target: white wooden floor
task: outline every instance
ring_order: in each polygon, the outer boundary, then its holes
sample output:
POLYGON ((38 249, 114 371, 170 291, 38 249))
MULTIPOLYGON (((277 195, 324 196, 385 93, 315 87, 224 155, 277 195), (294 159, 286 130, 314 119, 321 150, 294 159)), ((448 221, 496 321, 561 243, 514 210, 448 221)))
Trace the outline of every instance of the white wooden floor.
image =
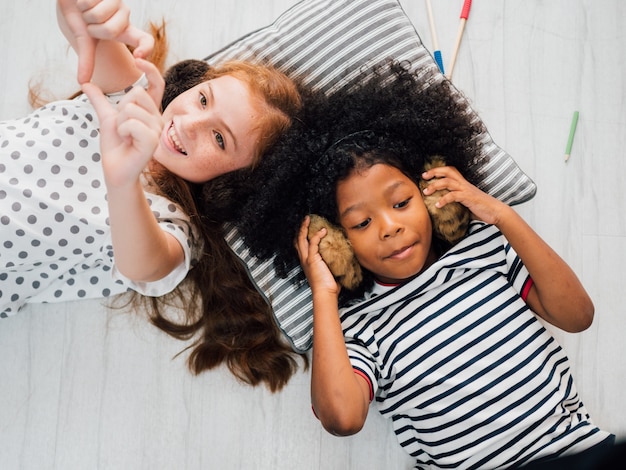
MULTIPOLYGON (((336 438, 323 431, 310 411, 307 373, 299 374, 279 395, 239 384, 222 370, 193 377, 186 371, 183 357, 172 358, 183 346, 132 315, 109 311, 95 301, 51 305, 30 306, 13 318, 0 320, 0 469, 399 469, 411 467, 391 432, 389 424, 372 411, 363 432, 351 438, 336 438)), ((626 308, 623 301, 626 259, 626 199, 623 182, 626 172, 626 36, 626 3, 620 0, 551 0, 482 0, 473 4, 453 79, 485 120, 496 142, 508 150, 540 187, 534 200, 519 207, 519 211, 576 270, 595 301, 596 317, 592 328, 579 335, 556 334, 572 359, 578 389, 597 424, 626 440, 626 308), (570 162, 565 163, 563 157, 573 111, 581 113, 570 162)), ((0 119, 22 116, 29 110, 26 99, 29 80, 42 80, 58 98, 74 91, 74 62, 57 30, 52 0, 3 1, 0 30, 0 119)), ((243 34, 269 23, 296 0, 128 0, 136 24, 167 18, 172 49, 171 60, 201 58, 243 34)), ((457 33, 462 0, 432 0, 440 47, 447 66, 457 33)), ((429 48, 432 44, 425 0, 400 1, 429 48)))

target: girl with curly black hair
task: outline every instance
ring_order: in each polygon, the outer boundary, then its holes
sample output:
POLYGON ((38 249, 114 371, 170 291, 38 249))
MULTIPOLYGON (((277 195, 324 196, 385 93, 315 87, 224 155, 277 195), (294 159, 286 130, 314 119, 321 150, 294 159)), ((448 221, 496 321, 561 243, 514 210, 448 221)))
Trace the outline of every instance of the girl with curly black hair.
POLYGON ((333 220, 332 208, 321 208, 318 204, 332 204, 332 180, 342 163, 337 157, 350 149, 350 145, 363 145, 368 138, 364 130, 377 137, 367 145, 392 150, 397 147, 406 169, 419 179, 425 161, 436 155, 443 156, 447 165, 454 166, 470 181, 478 181, 480 175, 475 172, 481 157, 480 136, 484 131, 482 124, 473 122, 458 103, 448 81, 431 84, 427 89, 420 86, 418 76, 411 72, 408 64, 390 62, 384 66, 363 74, 352 87, 346 87, 327 97, 321 94, 305 95, 302 115, 267 154, 256 169, 252 185, 257 187, 235 218, 235 222, 251 251, 260 258, 274 257, 278 273, 283 276, 300 263, 292 244, 302 220, 309 213, 319 211, 333 220))
POLYGON ((372 400, 382 415, 391 419, 399 442, 416 460, 416 468, 509 468, 557 458, 565 452, 595 458, 609 450, 616 437, 594 426, 575 388, 567 356, 538 318, 570 332, 582 331, 592 323, 594 306, 574 272, 511 208, 470 183, 480 144, 477 127, 456 111, 445 81, 420 92, 410 90, 414 77, 399 65, 391 66, 395 81, 386 83, 382 74, 357 89, 336 95, 309 115, 308 127, 291 136, 293 156, 284 148, 278 178, 266 172, 260 199, 253 200, 262 221, 255 234, 247 232, 249 243, 265 256, 276 254, 280 267, 289 268, 296 252, 313 294, 313 338, 311 392, 314 411, 324 427, 334 435, 351 435, 362 429, 372 400), (321 248, 330 228, 310 231, 308 213, 320 213, 340 227, 369 281, 361 297, 340 309, 340 287, 321 248), (454 243, 437 242, 433 225, 439 224, 439 211, 458 203, 476 218, 454 243), (433 156, 442 156, 448 165, 425 169, 424 164, 433 156), (427 207, 425 199, 439 193, 435 207, 427 207), (388 94, 401 89, 408 94, 388 94), (292 243, 296 231, 296 251, 292 243))

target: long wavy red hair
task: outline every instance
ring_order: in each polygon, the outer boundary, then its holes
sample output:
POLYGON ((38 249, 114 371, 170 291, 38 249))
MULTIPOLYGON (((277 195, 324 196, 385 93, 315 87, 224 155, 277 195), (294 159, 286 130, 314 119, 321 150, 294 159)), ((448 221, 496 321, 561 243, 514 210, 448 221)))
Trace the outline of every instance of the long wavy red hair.
MULTIPOLYGON (((204 256, 189 273, 184 283, 171 294, 156 299, 134 295, 131 303, 136 307, 144 307, 154 325, 170 335, 181 340, 190 341, 188 363, 190 370, 196 374, 225 364, 238 379, 250 385, 266 384, 272 392, 281 389, 298 369, 298 356, 302 359, 305 369, 308 365, 307 355, 297 355, 284 339, 275 321, 271 307, 252 282, 243 263, 231 250, 224 239, 224 222, 233 216, 234 208, 242 195, 237 193, 237 180, 245 177, 246 169, 226 175, 200 185, 189 183, 161 168, 152 174, 160 193, 179 204, 201 231, 204 244, 204 256)), ((247 62, 231 61, 212 68, 202 61, 184 61, 180 67, 173 66, 166 74, 166 90, 163 102, 163 108, 178 94, 202 81, 229 74, 247 84, 262 111, 262 117, 256 124, 260 137, 256 145, 254 159, 255 163, 289 126, 302 105, 298 86, 290 79, 272 67, 247 62)), ((164 30, 154 37, 160 50, 168 49, 159 43, 166 41, 164 30)))

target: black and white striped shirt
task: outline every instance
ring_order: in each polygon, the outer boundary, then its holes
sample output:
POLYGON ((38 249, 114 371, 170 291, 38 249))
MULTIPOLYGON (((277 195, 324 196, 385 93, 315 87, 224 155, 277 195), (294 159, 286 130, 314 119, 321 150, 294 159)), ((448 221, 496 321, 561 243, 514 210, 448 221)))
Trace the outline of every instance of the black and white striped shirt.
POLYGON ((469 235, 416 279, 341 311, 341 318, 349 354, 354 368, 370 382, 377 407, 382 415, 391 419, 400 444, 417 460, 417 468, 506 468, 544 456, 579 451, 597 444, 610 435, 593 425, 573 383, 568 359, 564 351, 527 306, 524 299, 532 283, 526 268, 500 232, 492 226, 474 221, 469 235))

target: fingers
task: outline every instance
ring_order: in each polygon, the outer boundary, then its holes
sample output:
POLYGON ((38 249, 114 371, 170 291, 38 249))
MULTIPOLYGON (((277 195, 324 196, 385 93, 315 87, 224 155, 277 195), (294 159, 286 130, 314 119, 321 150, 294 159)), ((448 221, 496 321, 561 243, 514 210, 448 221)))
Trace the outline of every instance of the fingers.
POLYGON ((319 245, 321 241, 321 239, 325 237, 327 233, 327 229, 323 227, 311 237, 309 239, 309 243, 310 245, 315 247, 315 252, 319 251, 319 245))
POLYGON ((421 177, 429 183, 422 191, 425 196, 429 196, 441 190, 441 192, 435 206, 442 209, 447 203, 458 202, 462 202, 466 197, 465 193, 470 185, 463 177, 455 167, 435 167, 423 173, 421 177))
POLYGON ((76 6, 82 14, 87 23, 103 23, 115 15, 119 11, 126 11, 129 18, 130 14, 130 11, 128 7, 123 4, 121 0, 76 0, 76 6))
POLYGON ((145 73, 148 81, 148 93, 159 110, 164 92, 165 83, 164 80, 156 66, 152 63, 146 60, 140 59, 136 59, 135 61, 138 68, 145 73))
POLYGON ((134 57, 145 59, 151 54, 154 47, 154 37, 146 32, 131 25, 122 33, 118 37, 117 39, 134 48, 133 53, 134 57))
POLYGON ((78 8, 81 10, 83 19, 87 26, 89 32, 92 37, 100 39, 115 39, 127 29, 130 25, 130 9, 125 5, 116 0, 107 0, 95 1, 91 0, 77 3, 78 8))
POLYGON ((93 74, 95 65, 95 53, 96 43, 93 38, 86 36, 76 36, 76 53, 78 58, 77 73, 77 81, 81 85, 89 82, 93 74))
POLYGON ((97 39, 116 40, 134 48, 134 52, 135 57, 146 58, 152 52, 154 45, 154 38, 149 34, 132 25, 130 21, 130 9, 119 0, 81 0, 79 7, 82 12, 82 19, 86 24, 87 30, 90 36, 97 39))
POLYGON ((424 180, 428 181, 428 186, 424 189, 424 194, 431 194, 436 191, 446 189, 452 191, 461 189, 467 182, 455 167, 436 167, 425 172, 421 175, 424 180))
MULTIPOLYGON (((118 128, 119 132, 122 137, 131 137, 135 138, 134 129, 136 129, 135 125, 140 125, 148 134, 151 137, 160 135, 163 125, 163 119, 158 109, 149 94, 141 88, 137 87, 132 89, 118 104, 118 128)), ((139 140, 143 140, 143 136, 139 140)))
POLYGON ((310 221, 310 217, 307 216, 302 223, 295 241, 295 247, 298 253, 301 263, 304 263, 306 260, 306 255, 308 252, 309 247, 308 236, 308 229, 310 221))
POLYGON ((302 268, 311 288, 314 292, 322 290, 333 295, 338 295, 341 288, 320 253, 320 242, 328 233, 327 229, 323 228, 309 236, 310 217, 307 216, 301 225, 296 246, 302 268))
POLYGON ((428 180, 435 178, 463 178, 455 167, 447 166, 443 166, 441 167, 435 167, 423 173, 422 176, 423 179, 428 180))
POLYGON ((91 83, 86 83, 82 85, 83 92, 87 95, 99 118, 101 126, 107 121, 113 123, 117 130, 118 137, 130 139, 135 147, 144 153, 152 153, 163 128, 163 120, 158 108, 148 93, 141 88, 137 87, 130 90, 118 104, 116 109, 98 87, 91 83))
POLYGON ((145 166, 154 153, 155 149, 158 144, 158 140, 160 133, 157 127, 146 125, 149 123, 142 119, 134 118, 129 118, 120 122, 117 128, 118 135, 133 148, 137 155, 142 156, 142 166, 145 166))
POLYGON ((60 28, 76 52, 78 57, 78 64, 77 79, 80 84, 88 82, 93 74, 95 58, 96 39, 90 37, 80 10, 72 0, 59 0, 57 4, 57 16, 60 28))
POLYGON ((306 237, 307 237, 308 232, 308 228, 310 224, 310 216, 306 216, 303 221, 300 228, 299 233, 299 238, 306 237))
POLYGON ((109 2, 113 1, 114 3, 119 4, 121 0, 70 0, 74 1, 76 6, 81 12, 86 11, 92 8, 98 4, 98 3, 105 2, 109 2))
POLYGON ((454 167, 438 167, 425 172, 422 176, 425 180, 429 180, 428 186, 423 191, 424 195, 429 196, 441 190, 441 195, 435 204, 437 208, 442 208, 448 204, 453 203, 459 203, 466 207, 472 212, 473 216, 488 223, 493 223, 493 220, 497 220, 497 211, 502 203, 467 181, 454 167))
POLYGON ((108 116, 115 112, 113 107, 108 100, 99 87, 92 83, 86 82, 81 85, 82 91, 86 94, 99 117, 101 122, 108 116))
POLYGON ((314 256, 319 255, 319 245, 322 238, 327 235, 327 231, 324 227, 310 237, 309 236, 308 232, 310 221, 310 217, 306 216, 300 228, 296 244, 296 248, 299 254, 301 262, 303 264, 311 260, 314 256))
POLYGON ((146 116, 141 120, 160 126, 162 125, 162 118, 158 104, 148 92, 140 87, 134 87, 121 99, 117 106, 117 110, 108 100, 108 99, 97 85, 89 82, 81 85, 82 91, 86 94, 99 117, 102 118, 116 113, 122 116, 123 120, 130 109, 134 106, 141 110, 141 114, 137 115, 138 110, 132 117, 137 118, 141 116, 146 116))

